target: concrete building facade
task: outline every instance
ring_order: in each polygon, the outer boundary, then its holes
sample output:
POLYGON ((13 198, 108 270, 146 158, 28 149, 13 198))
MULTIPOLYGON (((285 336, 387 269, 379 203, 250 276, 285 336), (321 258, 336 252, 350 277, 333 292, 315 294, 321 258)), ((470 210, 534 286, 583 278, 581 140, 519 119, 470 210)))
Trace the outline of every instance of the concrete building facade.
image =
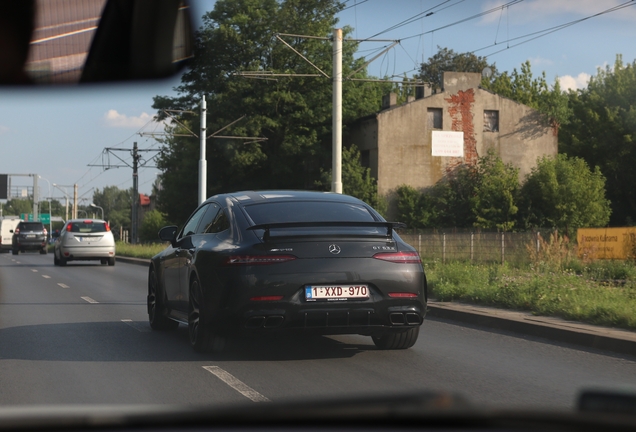
POLYGON ((372 176, 377 179, 379 195, 391 197, 398 186, 406 184, 421 190, 434 185, 454 167, 462 163, 473 164, 490 149, 494 149, 504 162, 519 168, 520 181, 528 174, 541 156, 557 156, 557 135, 543 115, 529 107, 480 88, 481 74, 475 73, 445 72, 443 91, 431 95, 430 88, 420 88, 418 98, 396 106, 396 94, 391 94, 383 97, 383 110, 373 115, 360 119, 350 127, 345 137, 345 144, 355 144, 361 151, 363 165, 370 168, 372 176), (433 131, 450 131, 463 132, 463 157, 432 156, 433 131))

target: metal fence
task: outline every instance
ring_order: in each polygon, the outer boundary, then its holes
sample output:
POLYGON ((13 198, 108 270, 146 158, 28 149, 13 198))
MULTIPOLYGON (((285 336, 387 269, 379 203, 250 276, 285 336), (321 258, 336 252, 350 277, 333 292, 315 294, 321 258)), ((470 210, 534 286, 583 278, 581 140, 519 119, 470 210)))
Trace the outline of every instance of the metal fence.
POLYGON ((530 249, 538 251, 540 247, 540 236, 547 240, 552 230, 543 230, 532 232, 492 232, 474 231, 476 232, 454 230, 450 232, 434 231, 400 231, 400 237, 417 249, 423 261, 438 261, 445 262, 449 261, 494 262, 526 263, 530 261, 530 249))

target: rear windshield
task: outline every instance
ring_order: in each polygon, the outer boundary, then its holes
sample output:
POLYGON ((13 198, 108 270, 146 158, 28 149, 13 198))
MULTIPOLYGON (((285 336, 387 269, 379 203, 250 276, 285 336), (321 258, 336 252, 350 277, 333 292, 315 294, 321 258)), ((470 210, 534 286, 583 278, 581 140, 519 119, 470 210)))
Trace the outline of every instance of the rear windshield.
POLYGON ((91 233, 106 232, 107 228, 106 223, 102 222, 69 222, 65 230, 75 233, 91 233))
MULTIPOLYGON (((244 207, 256 225, 272 223, 305 222, 379 222, 364 206, 354 204, 338 202, 326 202, 299 201, 295 202, 275 202, 254 204, 244 207)), ((270 236, 304 236, 343 235, 382 236, 386 235, 386 228, 380 227, 367 227, 336 226, 334 227, 279 227, 270 230, 270 236)))
POLYGON ((43 224, 38 222, 31 222, 33 223, 26 222, 22 222, 20 226, 20 230, 23 231, 43 231, 43 224))
POLYGON ((298 222, 333 222, 338 221, 365 222, 372 222, 376 220, 370 212, 363 206, 348 203, 334 202, 294 201, 280 202, 261 203, 245 206, 245 209, 255 224, 298 222))

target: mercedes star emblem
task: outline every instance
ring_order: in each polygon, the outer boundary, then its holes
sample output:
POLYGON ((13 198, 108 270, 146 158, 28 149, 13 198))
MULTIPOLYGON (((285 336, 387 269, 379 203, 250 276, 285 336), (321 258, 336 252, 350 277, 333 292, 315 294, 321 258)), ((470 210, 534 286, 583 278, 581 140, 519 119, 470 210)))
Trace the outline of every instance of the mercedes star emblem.
POLYGON ((341 252, 341 248, 337 245, 336 244, 332 244, 330 245, 329 246, 329 252, 333 254, 338 254, 341 252))

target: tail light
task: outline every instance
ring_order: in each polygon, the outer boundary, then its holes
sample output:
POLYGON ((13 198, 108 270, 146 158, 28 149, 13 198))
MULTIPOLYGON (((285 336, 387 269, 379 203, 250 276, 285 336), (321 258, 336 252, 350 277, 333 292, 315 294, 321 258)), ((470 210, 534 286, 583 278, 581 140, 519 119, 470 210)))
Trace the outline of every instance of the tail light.
POLYGON ((224 265, 267 265, 281 263, 294 260, 298 257, 291 255, 233 255, 228 257, 224 261, 224 265))
POLYGON ((110 228, 110 227, 108 223, 104 223, 105 229, 107 232, 112 230, 110 228))
POLYGON ((14 233, 14 234, 18 234, 20 233, 20 229, 19 228, 15 228, 14 233))
POLYGON ((395 263, 410 264, 420 264, 421 260, 417 252, 388 252, 386 253, 378 253, 373 256, 373 258, 395 263))
POLYGON ((69 232, 71 232, 72 228, 72 223, 68 223, 66 227, 66 231, 69 232))
POLYGON ((46 228, 43 228, 43 234, 46 235, 48 234, 48 232, 46 228))

